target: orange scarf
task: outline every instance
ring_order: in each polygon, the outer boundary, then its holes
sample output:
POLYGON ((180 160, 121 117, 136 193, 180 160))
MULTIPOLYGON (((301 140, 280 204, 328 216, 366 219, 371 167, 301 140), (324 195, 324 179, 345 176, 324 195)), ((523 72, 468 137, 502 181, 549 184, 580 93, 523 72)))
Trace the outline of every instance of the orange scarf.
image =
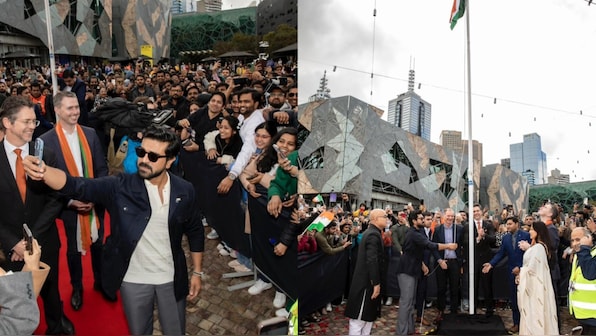
MULTIPOLYGON (((79 145, 81 152, 82 166, 83 174, 80 175, 77 165, 71 152, 70 147, 60 123, 58 122, 55 129, 68 171, 71 176, 80 176, 87 178, 94 178, 93 165, 93 160, 88 142, 81 126, 77 124, 76 129, 79 141, 79 145)), ((92 239, 92 234, 94 233, 93 241, 97 240, 97 231, 99 223, 93 208, 89 213, 78 213, 79 229, 77 233, 78 239, 77 245, 80 252, 84 253, 89 250, 92 239), (95 230, 92 230, 92 224, 95 224, 95 230)))

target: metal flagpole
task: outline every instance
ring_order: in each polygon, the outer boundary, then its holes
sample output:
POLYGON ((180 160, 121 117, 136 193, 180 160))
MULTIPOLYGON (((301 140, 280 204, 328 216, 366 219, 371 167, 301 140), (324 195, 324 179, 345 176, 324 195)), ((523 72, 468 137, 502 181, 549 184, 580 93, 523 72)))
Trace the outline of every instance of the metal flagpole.
POLYGON ((471 315, 475 314, 475 295, 474 276, 475 272, 474 247, 475 240, 474 235, 473 216, 474 194, 474 173, 473 154, 472 131, 472 113, 471 86, 470 31, 470 0, 466 0, 465 6, 466 20, 466 54, 467 86, 468 132, 468 172, 467 176, 468 180, 468 227, 469 233, 468 238, 469 254, 468 258, 469 262, 469 314, 471 315))
POLYGON ((49 52, 50 65, 52 85, 52 94, 56 95, 58 91, 57 77, 55 71, 56 73, 55 61, 54 48, 52 30, 52 26, 50 8, 49 0, 44 0, 45 13, 47 34, 47 41, 48 41, 47 45, 49 52))

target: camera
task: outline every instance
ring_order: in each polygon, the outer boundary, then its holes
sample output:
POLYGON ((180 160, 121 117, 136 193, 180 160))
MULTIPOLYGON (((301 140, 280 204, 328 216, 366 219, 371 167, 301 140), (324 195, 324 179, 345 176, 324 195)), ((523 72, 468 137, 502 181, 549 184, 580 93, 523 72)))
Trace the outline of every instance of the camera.
POLYGON ((233 77, 234 85, 246 86, 250 85, 250 79, 246 77, 235 77, 234 79, 233 77))

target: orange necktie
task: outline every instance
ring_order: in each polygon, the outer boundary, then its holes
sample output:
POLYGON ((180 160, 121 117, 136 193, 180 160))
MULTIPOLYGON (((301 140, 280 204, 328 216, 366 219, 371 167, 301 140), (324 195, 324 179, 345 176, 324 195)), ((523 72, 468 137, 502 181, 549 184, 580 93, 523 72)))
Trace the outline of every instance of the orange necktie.
POLYGON ((13 151, 17 154, 15 169, 16 181, 23 203, 25 203, 26 197, 26 177, 23 162, 21 155, 22 150, 18 148, 13 151))

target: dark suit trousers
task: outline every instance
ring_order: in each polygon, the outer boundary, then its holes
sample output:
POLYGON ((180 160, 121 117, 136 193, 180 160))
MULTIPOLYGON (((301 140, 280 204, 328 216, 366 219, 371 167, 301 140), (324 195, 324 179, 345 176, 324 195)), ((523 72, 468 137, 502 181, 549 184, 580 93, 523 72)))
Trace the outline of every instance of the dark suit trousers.
MULTIPOLYGON (((67 260, 71 281, 72 288, 82 289, 82 267, 81 254, 77 249, 77 222, 75 217, 75 220, 64 220, 64 226, 67 239, 67 260)), ((101 255, 103 247, 103 238, 104 234, 103 215, 98 215, 98 220, 101 222, 98 231, 99 236, 96 242, 91 245, 90 249, 94 279, 97 283, 101 281, 101 255)))
POLYGON ((461 281, 459 261, 453 259, 448 259, 447 262, 448 268, 444 270, 438 266, 437 271, 437 304, 439 311, 443 311, 446 306, 446 298, 447 286, 449 286, 451 311, 453 313, 457 313, 459 305, 460 279, 461 281))
POLYGON ((481 286, 483 293, 484 301, 487 312, 494 313, 493 284, 493 268, 489 273, 485 274, 482 271, 482 266, 485 262, 477 262, 474 270, 475 274, 474 278, 475 284, 475 292, 476 298, 475 303, 475 307, 479 307, 479 300, 480 294, 479 289, 481 286))

